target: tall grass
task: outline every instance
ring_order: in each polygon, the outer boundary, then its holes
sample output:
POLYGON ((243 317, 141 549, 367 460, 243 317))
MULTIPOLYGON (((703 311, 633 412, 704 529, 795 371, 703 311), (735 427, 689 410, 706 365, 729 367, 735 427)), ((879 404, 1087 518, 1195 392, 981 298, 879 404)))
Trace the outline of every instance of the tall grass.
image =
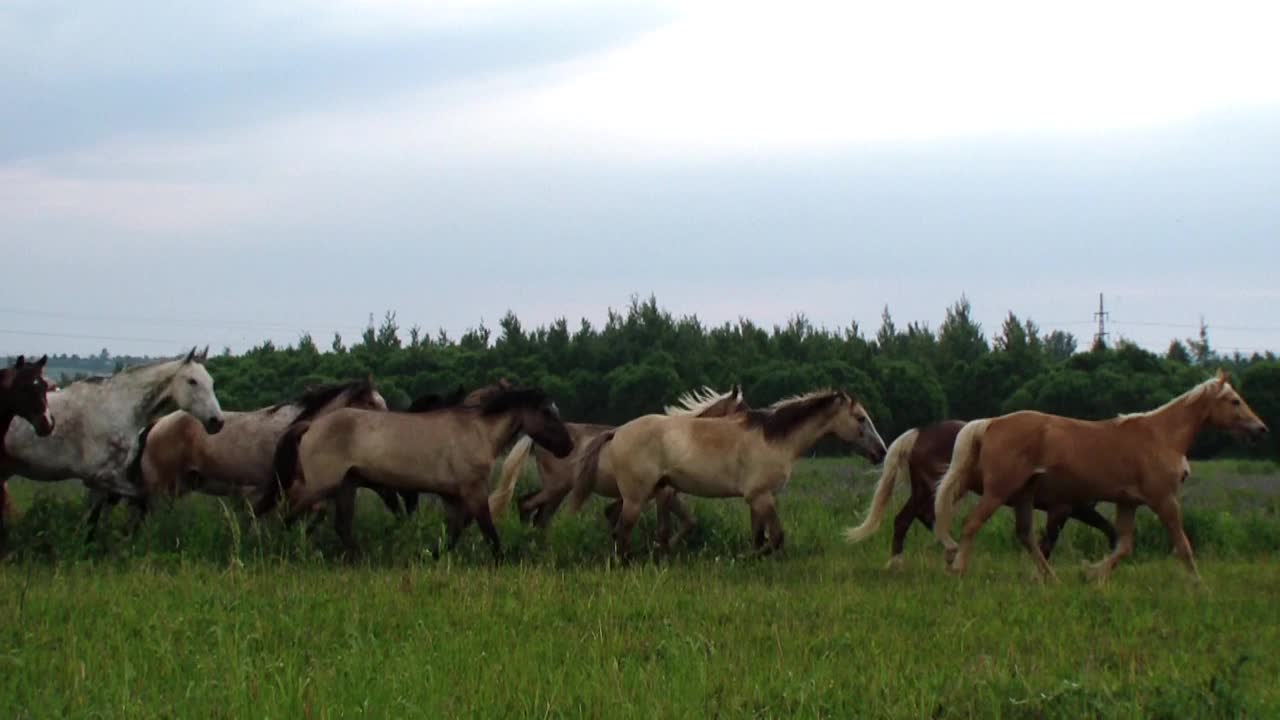
MULTIPOLYGON (((816 461, 803 463, 780 503, 789 546, 783 558, 748 559, 747 515, 741 502, 693 501, 701 527, 670 562, 615 566, 597 505, 578 517, 559 517, 546 534, 529 530, 508 516, 499 525, 511 559, 496 569, 474 529, 456 554, 432 557, 443 526, 432 505, 410 520, 393 519, 371 498, 363 500, 356 530, 366 554, 354 567, 337 561, 339 543, 327 523, 310 536, 271 519, 252 523, 238 507, 195 497, 158 510, 135 538, 124 536, 125 513, 117 513, 100 543, 82 542, 83 501, 73 489, 14 487, 22 514, 12 534, 13 553, 0 569, 0 717, 350 717, 354 716, 825 717, 1280 717, 1280 620, 1273 603, 1280 594, 1280 516, 1270 487, 1230 488, 1229 477, 1274 475, 1274 468, 1196 466, 1188 493, 1188 526, 1201 558, 1206 590, 1188 584, 1154 518, 1144 511, 1138 551, 1102 589, 1086 583, 1071 568, 1104 550, 1096 531, 1069 525, 1055 562, 1063 581, 1046 587, 1029 581, 1030 563, 1014 542, 1007 512, 982 533, 970 575, 947 577, 931 538, 913 529, 905 569, 883 572, 889 529, 859 547, 844 545, 839 532, 864 512, 874 472, 856 462, 816 461)), ((636 535, 652 539, 652 519, 647 517, 636 535)))

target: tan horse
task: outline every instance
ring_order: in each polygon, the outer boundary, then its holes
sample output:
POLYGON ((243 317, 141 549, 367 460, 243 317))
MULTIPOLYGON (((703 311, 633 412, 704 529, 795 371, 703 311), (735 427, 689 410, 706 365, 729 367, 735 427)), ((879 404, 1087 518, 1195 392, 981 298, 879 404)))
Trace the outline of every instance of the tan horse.
POLYGON ((781 401, 767 408, 719 419, 658 415, 643 416, 596 438, 586 452, 583 469, 575 485, 571 507, 575 512, 592 492, 608 491, 609 478, 614 482, 623 502, 614 534, 619 556, 629 558, 631 530, 644 507, 664 485, 683 493, 704 497, 743 497, 751 509, 753 540, 757 551, 762 553, 783 548, 783 529, 777 514, 775 496, 788 482, 796 458, 829 433, 849 443, 877 463, 887 452, 873 422, 858 400, 843 391, 821 390, 781 401), (766 531, 772 547, 765 549, 766 531))
POLYGON ((273 458, 276 446, 286 430, 292 423, 310 420, 342 407, 351 407, 384 412, 387 404, 369 376, 362 380, 313 388, 295 400, 248 412, 225 412, 223 429, 216 435, 207 435, 202 424, 188 413, 180 410, 166 415, 144 431, 141 450, 134 465, 135 480, 142 489, 144 501, 158 497, 175 499, 193 491, 216 496, 235 496, 255 501, 274 481, 273 458))
POLYGON ((475 519, 497 559, 501 556, 501 544, 490 515, 487 493, 488 476, 497 457, 519 433, 525 433, 560 457, 568 456, 574 446, 554 403, 541 389, 494 385, 468 395, 460 404, 420 413, 374 412, 345 408, 334 411, 309 423, 294 424, 281 440, 276 456, 276 472, 288 493, 291 516, 304 512, 321 499, 336 499, 335 526, 350 555, 358 551, 352 531, 356 487, 373 484, 395 491, 429 492, 439 495, 446 505, 449 548, 453 548, 465 526, 475 519))
MULTIPOLYGON (((522 521, 531 518, 537 527, 546 527, 565 498, 571 491, 581 468, 584 448, 599 434, 612 430, 615 426, 575 423, 565 423, 579 451, 564 459, 558 458, 543 447, 534 448, 530 439, 525 437, 518 441, 503 463, 499 486, 490 497, 491 514, 498 518, 509 504, 516 481, 532 449, 542 487, 519 498, 518 505, 522 521)), ((688 392, 677 400, 677 404, 665 408, 665 414, 698 417, 722 417, 750 410, 742 396, 740 385, 735 385, 727 393, 717 393, 709 388, 688 392)), ((659 534, 664 545, 676 544, 696 527, 696 519, 671 491, 671 497, 659 497, 659 534), (675 512, 683 526, 674 538, 665 537, 670 523, 669 512, 675 512)), ((604 510, 611 527, 615 522, 622 503, 618 499, 604 510)), ((608 497, 619 498, 616 486, 603 481, 608 497)))
POLYGON ((1118 543, 1112 554, 1087 568, 1089 575, 1104 582, 1119 561, 1133 550, 1135 510, 1143 504, 1152 509, 1164 524, 1175 550, 1194 579, 1200 580, 1190 545, 1183 529, 1178 492, 1189 469, 1185 455, 1201 428, 1207 424, 1260 438, 1268 429, 1235 391, 1224 372, 1220 373, 1153 411, 1102 421, 1087 421, 1027 411, 967 423, 957 438, 951 465, 937 490, 935 533, 946 549, 951 570, 959 575, 966 570, 974 536, 995 510, 1006 503, 1014 507, 1017 538, 1032 555, 1041 577, 1054 577, 1052 569, 1032 539, 1032 515, 1035 504, 1076 505, 1097 501, 1115 502, 1118 543), (968 491, 983 493, 980 502, 966 519, 959 547, 949 534, 955 501, 968 491))

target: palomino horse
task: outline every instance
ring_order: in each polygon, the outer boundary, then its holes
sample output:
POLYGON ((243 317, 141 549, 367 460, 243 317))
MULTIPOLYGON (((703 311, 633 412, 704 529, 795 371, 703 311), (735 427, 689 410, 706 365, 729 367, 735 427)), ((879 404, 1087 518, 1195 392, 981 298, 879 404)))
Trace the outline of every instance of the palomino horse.
POLYGON ((397 491, 431 492, 441 497, 447 509, 449 549, 455 546, 463 529, 475 519, 497 559, 501 556, 501 544, 490 515, 487 493, 488 476, 498 455, 522 432, 560 457, 568 456, 574 446, 555 405, 542 389, 493 385, 470 394, 459 404, 419 413, 372 412, 348 408, 337 410, 308 423, 294 424, 281 440, 277 453, 277 475, 288 492, 291 517, 303 512, 321 499, 336 498, 335 526, 350 556, 358 551, 352 531, 356 487, 371 484, 397 491))
MULTIPOLYGON (((47 354, 34 363, 28 363, 24 356, 19 356, 13 367, 0 369, 0 438, 4 437, 14 418, 21 418, 29 423, 38 437, 48 437, 55 428, 54 418, 49 411, 47 401, 48 383, 42 375, 47 361, 47 354)), ((0 554, 4 551, 7 533, 6 523, 10 508, 7 483, 0 482, 0 554)), ((4 452, 3 443, 0 443, 0 462, 3 461, 4 452)))
POLYGON ((208 435, 201 423, 186 411, 176 411, 165 416, 144 431, 141 449, 134 465, 136 480, 142 492, 142 509, 151 497, 177 498, 193 490, 216 496, 236 496, 254 500, 274 482, 273 459, 276 446, 287 428, 295 422, 310 420, 342 407, 386 411, 386 403, 369 376, 362 380, 312 388, 295 400, 248 412, 226 412, 224 429, 215 435, 208 435))
POLYGON ((4 457, 0 459, 0 481, 15 473, 37 481, 51 482, 79 478, 89 489, 94 501, 89 517, 91 530, 111 495, 138 499, 141 491, 129 478, 128 468, 136 452, 140 431, 173 404, 195 416, 211 434, 220 431, 224 418, 213 388, 213 381, 203 364, 208 351, 197 353, 194 347, 185 357, 133 367, 106 378, 95 378, 76 382, 47 397, 50 411, 57 419, 56 429, 46 438, 38 438, 32 428, 24 423, 11 426, 4 438, 4 457))
POLYGON ((877 463, 887 452, 873 422, 858 400, 841 390, 822 390, 783 400, 767 408, 720 419, 659 415, 642 416, 596 438, 586 452, 582 470, 575 484, 571 508, 575 513, 592 492, 600 489, 600 478, 613 478, 623 503, 614 534, 619 557, 629 559, 631 530, 644 507, 663 485, 684 493, 704 497, 743 497, 751 509, 753 540, 758 553, 782 549, 784 540, 774 495, 788 482, 795 459, 827 434, 834 434, 877 463), (772 547, 765 549, 766 531, 772 547))
MULTIPOLYGON (((542 484, 539 490, 530 492, 517 499, 522 521, 532 518, 537 527, 546 527, 564 499, 569 494, 580 471, 583 454, 578 452, 565 459, 557 458, 545 448, 537 447, 533 452, 542 484)), ((665 414, 698 417, 723 417, 751 409, 743 399, 740 386, 735 384, 728 393, 717 393, 709 388, 688 392, 677 400, 677 404, 665 408, 665 414)), ((499 517, 508 505, 517 479, 533 447, 532 441, 524 436, 514 447, 503 462, 499 487, 490 497, 491 515, 499 517)), ((682 523, 682 528, 670 542, 677 542, 696 527, 696 519, 672 492, 673 497, 659 502, 659 526, 665 530, 669 525, 668 510, 676 512, 682 523)), ((584 448, 599 434, 612 430, 615 426, 575 423, 565 423, 577 448, 584 448)), ((612 526, 622 505, 618 499, 604 511, 612 526)), ((618 498, 617 486, 604 482, 607 497, 618 498)))
POLYGON ((947 550, 951 570, 960 575, 966 570, 974 536, 996 509, 1007 503, 1015 509, 1017 537, 1032 555, 1041 577, 1053 577, 1053 571, 1031 538, 1031 518, 1034 504, 1071 505, 1101 501, 1115 503, 1118 544, 1112 553, 1086 570, 1099 581, 1105 581, 1119 561, 1133 550, 1135 510, 1142 504, 1152 509, 1164 525, 1176 552, 1194 579, 1199 579, 1191 547, 1183 529, 1178 493, 1188 471, 1186 453, 1203 425, 1210 425, 1260 438, 1268 430, 1233 388, 1224 372, 1213 377, 1155 410, 1102 421, 1087 421, 1029 411, 969 422, 959 433, 950 467, 937 490, 935 534, 947 550), (959 547, 949 533, 955 501, 968 491, 982 492, 981 500, 966 520, 959 547))
MULTIPOLYGON (((960 420, 947 420, 906 431, 889 445, 883 471, 876 487, 871 508, 861 525, 846 529, 845 538, 850 543, 861 542, 875 533, 881 523, 895 486, 900 481, 910 480, 910 497, 895 517, 891 557, 885 569, 901 566, 906 534, 916 520, 932 532, 934 524, 934 490, 949 465, 956 437, 965 422, 960 420)), ((1063 526, 1070 517, 1102 531, 1113 549, 1116 542, 1115 528, 1090 504, 1078 507, 1065 506, 1046 508, 1049 517, 1045 533, 1041 540, 1041 550, 1047 559, 1050 555, 1063 526)))

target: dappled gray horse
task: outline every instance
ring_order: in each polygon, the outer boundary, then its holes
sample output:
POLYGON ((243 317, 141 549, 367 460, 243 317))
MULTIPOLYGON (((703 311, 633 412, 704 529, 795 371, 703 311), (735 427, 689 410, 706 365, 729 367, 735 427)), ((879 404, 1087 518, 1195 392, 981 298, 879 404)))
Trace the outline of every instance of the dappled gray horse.
POLYGON ((80 478, 95 499, 89 522, 95 524, 104 500, 111 495, 138 498, 141 490, 128 478, 128 468, 138 447, 140 430, 173 405, 194 415, 211 434, 220 431, 224 418, 213 388, 213 380, 203 365, 208 350, 198 354, 194 348, 185 357, 129 368, 106 378, 78 381, 48 396, 49 411, 57 420, 55 430, 47 437, 38 437, 30 423, 14 423, 4 437, 4 452, 0 464, 0 482, 15 474, 46 483, 80 478))

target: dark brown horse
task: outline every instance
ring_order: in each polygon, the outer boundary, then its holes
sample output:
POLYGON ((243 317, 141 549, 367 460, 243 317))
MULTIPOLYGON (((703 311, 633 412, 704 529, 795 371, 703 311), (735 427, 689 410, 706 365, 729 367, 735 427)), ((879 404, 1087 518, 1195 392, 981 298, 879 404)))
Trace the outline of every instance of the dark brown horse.
MULTIPOLYGON (((4 449, 2 440, 14 418, 22 418, 32 425, 38 437, 46 437, 54 431, 55 422, 48 409, 47 396, 49 385, 43 376, 43 370, 47 361, 47 355, 32 363, 28 363, 24 356, 19 356, 13 367, 0 369, 0 459, 4 458, 4 449)), ((6 483, 0 483, 0 553, 4 549, 7 533, 6 522, 11 508, 6 483)))
MULTIPOLYGON (((960 420, 947 420, 910 430, 898 437, 890 446, 868 515, 859 526, 845 530, 845 539, 851 543, 861 542, 876 532, 882 521, 895 486, 901 480, 910 478, 910 496, 895 518, 891 557, 885 568, 893 568, 901 565, 906 535, 916 520, 932 532, 934 523, 934 494, 937 484, 948 468, 957 436, 965 422, 960 420)), ((1069 518, 1074 518, 1102 532, 1113 549, 1116 543, 1116 528, 1091 504, 1074 507, 1067 505, 1045 508, 1049 518, 1041 541, 1041 549, 1046 558, 1050 555, 1064 525, 1069 518)))

